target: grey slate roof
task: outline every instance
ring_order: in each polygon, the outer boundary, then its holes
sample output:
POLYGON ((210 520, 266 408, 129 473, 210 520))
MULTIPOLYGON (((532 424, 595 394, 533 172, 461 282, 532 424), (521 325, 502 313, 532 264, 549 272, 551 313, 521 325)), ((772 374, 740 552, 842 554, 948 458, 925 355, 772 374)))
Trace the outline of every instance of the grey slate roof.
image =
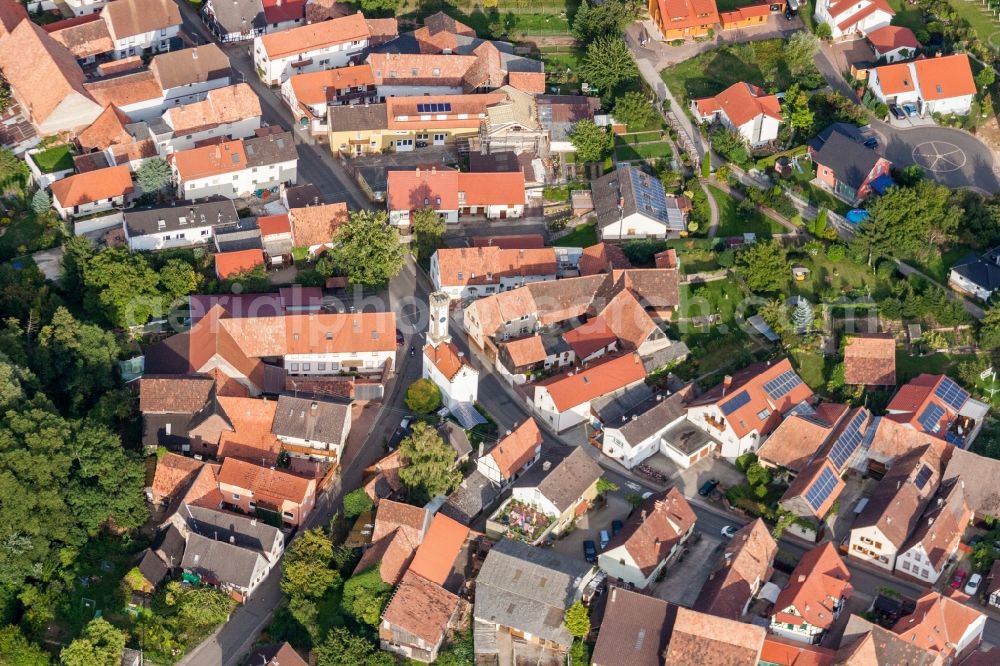
POLYGON ((246 154, 248 167, 257 167, 270 165, 297 159, 297 154, 292 133, 289 131, 244 139, 244 147, 246 154))
POLYGON ((527 632, 534 636, 569 647, 573 639, 563 623, 564 612, 579 596, 591 573, 591 566, 581 558, 569 558, 550 549, 539 549, 520 542, 503 539, 490 550, 477 577, 474 614, 476 619, 527 632))
POLYGON ((278 400, 271 432, 275 435, 324 443, 339 443, 342 438, 350 408, 349 403, 337 402, 329 399, 305 398, 282 395, 278 400))
POLYGON ((388 119, 387 104, 376 104, 329 106, 328 111, 328 118, 330 126, 340 131, 349 131, 383 129, 388 129, 388 119))
POLYGON ((188 536, 187 545, 182 563, 182 568, 210 580, 233 585, 239 588, 248 588, 258 567, 266 566, 263 556, 258 552, 230 544, 224 541, 218 541, 193 533, 188 536))
POLYGON ((868 148, 839 131, 834 131, 818 151, 814 153, 813 161, 826 167, 833 171, 838 181, 842 182, 854 189, 859 189, 878 162, 880 155, 873 149, 868 148))
POLYGON ((179 510, 179 514, 184 520, 191 532, 211 539, 224 541, 244 549, 249 549, 263 554, 269 552, 279 533, 278 529, 261 521, 232 513, 184 504, 179 510))
POLYGON ((548 449, 546 455, 515 482, 514 486, 520 488, 536 487, 539 492, 553 503, 560 512, 567 511, 584 492, 602 476, 603 470, 581 447, 574 447, 568 455, 554 454, 552 448, 548 449), (546 469, 547 462, 551 465, 546 469))
POLYGON ((205 226, 217 226, 236 223, 239 219, 236 207, 233 201, 222 197, 212 197, 204 202, 198 203, 183 201, 165 206, 138 208, 124 211, 124 224, 129 238, 161 232, 170 232, 205 226), (163 226, 159 226, 162 220, 163 226))

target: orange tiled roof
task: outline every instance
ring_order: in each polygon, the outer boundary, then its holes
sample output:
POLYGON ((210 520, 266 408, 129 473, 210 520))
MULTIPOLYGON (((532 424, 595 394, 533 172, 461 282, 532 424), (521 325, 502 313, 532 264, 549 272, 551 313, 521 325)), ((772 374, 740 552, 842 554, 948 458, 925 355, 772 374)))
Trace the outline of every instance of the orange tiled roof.
POLYGON ((310 24, 279 32, 263 35, 260 39, 265 52, 270 59, 284 58, 328 46, 358 40, 367 40, 370 35, 370 30, 362 14, 358 13, 353 14, 318 23, 310 24))
POLYGON ((439 585, 444 585, 452 571, 454 563, 469 536, 469 528, 439 512, 434 517, 424 538, 417 550, 409 570, 439 585))
POLYGON ((493 459, 500 471, 502 478, 510 478, 534 457, 542 442, 542 437, 536 422, 530 417, 498 443, 487 455, 493 459))
POLYGON ((557 410, 562 412, 593 399, 642 381, 647 376, 641 359, 635 354, 626 354, 617 357, 595 363, 575 373, 563 373, 535 384, 536 393, 542 386, 547 390, 557 410))
POLYGON ((831 541, 810 549, 799 561, 786 586, 779 595, 774 607, 775 619, 779 622, 799 625, 804 621, 813 626, 825 630, 831 627, 835 619, 833 606, 851 594, 850 573, 831 541), (784 612, 789 608, 796 609, 794 614, 784 612))
POLYGON ((846 384, 878 386, 892 386, 896 384, 895 369, 895 341, 892 335, 875 335, 861 335, 848 337, 844 353, 844 372, 846 384))
POLYGON ((229 278, 250 270, 265 263, 262 251, 258 249, 243 250, 218 253, 214 254, 216 275, 221 279, 229 278))
POLYGON ((223 462, 218 475, 219 483, 246 490, 258 496, 273 500, 284 501, 300 505, 305 502, 314 484, 312 481, 294 475, 227 457, 223 462))
POLYGON ((130 170, 127 165, 121 165, 74 175, 54 182, 51 186, 53 196, 63 208, 66 208, 126 195, 134 190, 130 170))

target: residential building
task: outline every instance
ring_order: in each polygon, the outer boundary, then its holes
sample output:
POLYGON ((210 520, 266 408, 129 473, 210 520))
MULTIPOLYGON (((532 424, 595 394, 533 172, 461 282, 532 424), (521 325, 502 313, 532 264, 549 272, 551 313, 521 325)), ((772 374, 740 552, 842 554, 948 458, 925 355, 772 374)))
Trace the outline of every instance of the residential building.
POLYGON ((159 153, 164 156, 175 152, 193 149, 200 141, 224 139, 233 140, 253 137, 261 125, 261 109, 259 99, 247 83, 239 83, 234 85, 209 90, 204 99, 171 107, 163 114, 162 122, 150 122, 150 132, 156 141, 159 153))
POLYGON ((161 90, 164 101, 164 108, 204 100, 210 90, 231 85, 234 81, 229 59, 217 44, 210 43, 194 47, 176 50, 155 55, 150 62, 149 69, 153 74, 161 90))
POLYGON ((650 0, 648 6, 650 17, 659 30, 664 41, 671 41, 679 39, 686 39, 707 36, 720 22, 720 17, 714 0, 682 0, 678 2, 670 2, 666 0, 650 0))
POLYGON ((896 346, 893 334, 848 335, 844 352, 844 369, 845 383, 851 385, 860 385, 868 387, 879 387, 894 386, 896 382, 895 361, 896 346))
POLYGON ((272 190, 276 193, 279 186, 284 183, 294 183, 297 178, 298 157, 291 132, 279 132, 185 150, 173 153, 171 164, 179 198, 193 199, 220 196, 233 199, 264 190, 272 190))
POLYGON ((849 541, 849 554, 888 571, 894 571, 897 556, 917 527, 921 516, 940 484, 941 462, 940 455, 933 447, 926 445, 904 455, 893 464, 853 523, 849 541))
POLYGON ((150 51, 155 52, 168 51, 172 40, 178 37, 182 21, 179 9, 176 4, 170 0, 116 0, 105 5, 101 12, 114 43, 114 57, 117 59, 140 55, 150 51))
POLYGON ((598 229, 603 240, 620 240, 640 238, 677 238, 682 231, 686 231, 686 218, 691 203, 684 197, 667 196, 662 181, 632 166, 621 166, 591 183, 591 190, 598 229))
POLYGON ((326 70, 294 74, 281 84, 281 94, 296 120, 301 124, 308 127, 311 134, 318 136, 327 136, 330 129, 327 123, 327 110, 331 106, 378 103, 380 99, 371 67, 367 63, 326 70))
POLYGON ((282 443, 282 449, 292 456, 340 464, 352 421, 350 404, 316 397, 305 398, 283 395, 278 398, 276 411, 271 431, 282 443))
POLYGON ((773 561, 778 549, 766 526, 760 518, 739 530, 727 545, 694 604, 694 610, 734 621, 740 621, 752 600, 771 576, 773 561))
POLYGON ((332 150, 340 153, 356 155, 391 150, 398 152, 408 152, 414 150, 417 141, 425 142, 429 145, 449 145, 466 141, 479 135, 481 123, 487 116, 487 108, 508 99, 502 91, 481 94, 441 95, 388 98, 384 104, 332 106, 328 108, 329 141, 332 150))
POLYGON ((780 125, 783 119, 779 100, 776 95, 767 95, 763 89, 746 82, 737 82, 715 96, 691 101, 691 109, 696 118, 703 123, 718 123, 736 134, 752 148, 758 148, 769 144, 777 138, 780 125))
POLYGON ((435 290, 446 293, 451 300, 466 300, 511 290, 532 282, 554 280, 559 274, 556 248, 522 249, 504 249, 494 246, 466 248, 440 248, 431 257, 429 273, 435 290))
POLYGON ((462 404, 472 408, 478 397, 479 372, 465 359, 464 354, 451 342, 444 341, 425 345, 423 349, 422 377, 432 380, 440 390, 444 406, 453 411, 458 410, 462 404))
POLYGON ((670 636, 664 664, 668 666, 697 663, 707 666, 724 666, 728 664, 758 664, 766 635, 766 630, 762 627, 737 621, 727 617, 678 607, 670 636))
POLYGON ((129 209, 124 212, 123 226, 129 249, 133 251, 149 251, 194 246, 213 243, 213 228, 235 223, 239 220, 237 211, 232 200, 220 197, 213 197, 200 204, 186 201, 168 205, 129 209))
POLYGON ((877 99, 885 103, 898 105, 911 104, 915 105, 920 116, 925 117, 934 114, 951 114, 966 115, 970 113, 972 102, 977 91, 968 54, 960 53, 947 56, 925 58, 905 63, 898 63, 877 67, 870 71, 867 85, 877 99))
POLYGON ((255 37, 253 47, 254 64, 262 80, 270 86, 279 86, 294 74, 330 69, 346 66, 367 47, 371 32, 361 12, 331 20, 255 37))
MULTIPOLYGON (((597 496, 597 483, 603 472, 600 466, 581 448, 573 447, 569 453, 551 451, 537 464, 523 474, 513 484, 511 500, 545 516, 549 522, 543 534, 561 534, 576 518, 587 510, 597 496)), ((506 504, 499 507, 498 512, 503 511, 506 504)), ((490 532, 492 519, 486 526, 490 532)), ((503 526, 496 530, 502 533, 503 526)))
POLYGON ((621 532, 612 538, 605 549, 598 555, 598 567, 613 580, 617 580, 619 584, 646 590, 682 550, 684 544, 693 532, 697 517, 677 487, 673 487, 665 493, 656 493, 626 519, 621 532))
POLYGON ((1000 517, 1000 495, 994 491, 992 479, 1000 478, 1000 461, 973 453, 953 446, 942 479, 943 486, 955 482, 962 486, 963 497, 972 514, 972 520, 982 522, 1000 517))
POLYGON ((977 435, 989 408, 986 404, 972 398, 968 392, 947 376, 941 375, 921 374, 899 389, 886 408, 886 418, 911 427, 916 430, 933 435, 961 448, 967 448, 977 435))
POLYGON ((995 247, 981 255, 972 252, 964 257, 950 269, 948 285, 953 289, 987 302, 996 290, 1000 288, 1000 247, 995 247))
POLYGON ((774 431, 784 416, 800 403, 813 401, 813 393, 795 372, 786 357, 777 362, 754 364, 732 376, 726 376, 721 383, 688 404, 688 419, 709 433, 722 444, 721 455, 731 461, 747 452, 756 452, 763 440, 774 431))
POLYGON ((512 431, 508 431, 505 437, 487 453, 476 460, 477 469, 495 486, 507 486, 538 460, 541 454, 542 436, 535 421, 529 418, 512 431))
POLYGON ((390 223, 399 226, 409 226, 411 222, 411 212, 428 208, 438 213, 449 224, 458 223, 460 216, 483 216, 488 219, 521 218, 524 212, 525 198, 525 183, 523 172, 497 173, 471 173, 433 167, 429 169, 418 167, 414 170, 406 171, 390 170, 387 175, 387 205, 390 223))
POLYGON ((611 586, 607 593, 601 626, 590 662, 595 666, 617 666, 624 663, 634 666, 662 666, 664 657, 678 607, 657 598, 634 592, 622 587, 611 586))
POLYGON ((826 23, 831 29, 831 34, 834 39, 852 39, 859 35, 864 36, 878 29, 889 25, 895 13, 888 3, 884 0, 820 0, 815 9, 815 17, 818 22, 826 23))
POLYGON ((558 654, 567 652, 573 640, 563 621, 566 609, 581 597, 583 590, 595 574, 590 565, 578 558, 570 558, 550 549, 538 549, 521 542, 503 539, 490 550, 477 576, 474 612, 474 631, 477 637, 476 654, 496 654, 495 642, 502 633, 512 639, 545 648, 558 654))
POLYGON ((921 49, 921 45, 912 30, 908 27, 888 25, 869 32, 866 37, 875 54, 876 58, 887 63, 891 63, 908 60, 915 57, 921 49))
POLYGON ((218 475, 220 491, 226 503, 236 507, 245 513, 268 512, 281 519, 282 523, 297 526, 303 523, 315 504, 316 481, 273 469, 262 467, 227 456, 223 462, 218 475))
POLYGON ((49 24, 43 27, 55 40, 67 48, 76 58, 81 65, 93 64, 98 56, 103 56, 114 49, 114 42, 109 33, 107 24, 99 14, 88 14, 83 16, 64 20, 49 24))
POLYGON ((794 569, 788 583, 779 595, 774 607, 769 629, 773 634, 807 644, 818 644, 835 623, 851 593, 850 572, 832 542, 826 542, 806 552, 794 569))
POLYGON ((529 389, 535 413, 555 432, 562 432, 589 419, 593 400, 621 392, 644 381, 647 374, 639 354, 627 353, 617 357, 599 361, 574 373, 562 373, 535 383, 529 389))
POLYGON ((12 95, 40 137, 78 131, 88 126, 101 114, 103 107, 93 99, 84 86, 85 76, 72 53, 35 23, 29 20, 19 22, 14 29, 0 38, 0 72, 10 87, 12 95), (38 85, 38 81, 44 81, 46 85, 38 85))
POLYGON ((958 600, 932 591, 918 599, 913 613, 900 619, 893 627, 891 631, 906 641, 940 656, 951 663, 958 663, 978 648, 982 641, 987 617, 977 609, 958 600))
POLYGON ((410 570, 403 577, 382 615, 378 630, 381 649, 424 663, 435 662, 449 630, 458 622, 462 602, 458 596, 410 570))
POLYGON ((267 26, 267 21, 262 0, 206 0, 202 13, 203 20, 219 41, 225 43, 252 40, 265 33, 267 26))
POLYGON ((925 584, 934 585, 942 578, 946 569, 956 557, 963 535, 971 520, 972 513, 965 501, 962 484, 955 481, 946 486, 942 485, 937 495, 928 506, 911 536, 900 550, 896 560, 895 571, 925 584))
POLYGON ((125 165, 105 168, 73 175, 53 182, 51 186, 53 206, 61 218, 67 221, 80 217, 89 216, 123 207, 127 196, 133 192, 134 188, 129 167, 125 165))
POLYGON ((809 153, 816 166, 816 179, 820 186, 852 205, 865 199, 873 192, 873 184, 876 180, 889 174, 891 163, 879 154, 876 149, 867 147, 836 127, 821 144, 810 144, 809 153))

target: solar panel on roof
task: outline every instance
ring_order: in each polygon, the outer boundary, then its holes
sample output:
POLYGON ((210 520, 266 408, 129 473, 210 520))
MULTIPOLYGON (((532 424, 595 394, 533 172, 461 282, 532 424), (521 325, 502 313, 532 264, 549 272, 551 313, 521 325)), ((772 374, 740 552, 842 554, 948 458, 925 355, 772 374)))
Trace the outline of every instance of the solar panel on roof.
POLYGON ((945 413, 944 409, 934 403, 930 403, 925 409, 918 419, 921 426, 926 432, 935 433, 940 429, 940 422, 945 413))
POLYGON ((743 406, 749 403, 750 398, 746 391, 743 391, 738 394, 720 406, 720 408, 724 415, 728 416, 743 406))
POLYGON ((935 395, 950 407, 957 411, 962 407, 969 398, 969 393, 956 384, 951 378, 944 377, 934 391, 935 395))
POLYGON ((820 507, 830 496, 837 484, 837 477, 828 468, 824 468, 817 479, 806 491, 805 496, 807 501, 814 511, 818 511, 820 507))
POLYGON ((926 465, 922 465, 914 481, 914 485, 920 490, 924 488, 931 477, 932 473, 932 469, 926 465))
POLYGON ((768 396, 774 400, 778 400, 803 382, 794 371, 790 370, 782 373, 777 377, 769 381, 764 384, 764 389, 768 396))
POLYGON ((863 411, 859 411, 851 420, 837 439, 832 448, 828 457, 838 469, 842 469, 861 444, 862 440, 861 427, 866 419, 867 414, 863 411))

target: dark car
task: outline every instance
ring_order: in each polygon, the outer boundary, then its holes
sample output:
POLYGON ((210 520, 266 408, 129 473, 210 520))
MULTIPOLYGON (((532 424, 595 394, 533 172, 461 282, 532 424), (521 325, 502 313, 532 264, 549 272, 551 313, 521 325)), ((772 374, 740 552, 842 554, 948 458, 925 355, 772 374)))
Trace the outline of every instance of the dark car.
POLYGON ((620 520, 613 520, 611 525, 612 531, 612 536, 616 536, 623 528, 623 522, 620 520))
POLYGON ((597 558, 597 550, 595 542, 591 540, 584 540, 583 545, 584 553, 586 561, 591 563, 596 562, 597 558))
POLYGON ((719 484, 719 481, 715 479, 711 479, 702 484, 698 491, 698 494, 703 497, 706 497, 712 493, 716 488, 719 484))
POLYGON ((878 139, 874 137, 870 137, 864 141, 863 145, 867 148, 874 149, 878 147, 878 139))
POLYGON ((888 108, 890 112, 896 119, 901 120, 906 119, 906 114, 895 104, 890 104, 888 108))

